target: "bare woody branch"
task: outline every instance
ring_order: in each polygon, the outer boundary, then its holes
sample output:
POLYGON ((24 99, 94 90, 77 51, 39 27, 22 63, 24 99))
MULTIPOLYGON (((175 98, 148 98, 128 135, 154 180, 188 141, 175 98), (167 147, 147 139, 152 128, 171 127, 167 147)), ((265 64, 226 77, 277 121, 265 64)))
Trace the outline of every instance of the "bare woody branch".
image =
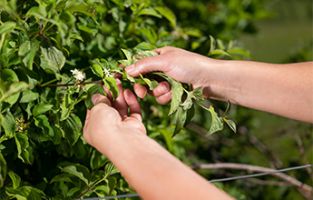
POLYGON ((311 199, 313 194, 313 188, 307 184, 303 183, 296 179, 290 176, 280 172, 277 173, 277 170, 269 168, 251 165, 246 164, 232 163, 217 163, 213 164, 199 164, 194 168, 201 169, 226 169, 243 170, 251 172, 258 172, 271 173, 268 175, 271 175, 277 177, 293 186, 297 187, 298 191, 307 199, 311 199))

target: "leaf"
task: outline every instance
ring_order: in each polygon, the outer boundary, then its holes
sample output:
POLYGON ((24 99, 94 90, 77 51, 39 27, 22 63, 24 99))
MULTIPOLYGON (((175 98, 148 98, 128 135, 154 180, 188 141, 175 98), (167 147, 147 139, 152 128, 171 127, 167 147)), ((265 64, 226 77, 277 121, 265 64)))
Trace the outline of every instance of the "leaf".
POLYGON ((17 189, 21 184, 21 179, 17 174, 12 171, 11 172, 10 170, 8 174, 12 182, 12 185, 13 189, 17 189))
POLYGON ((7 165, 6 161, 1 152, 0 150, 0 188, 2 188, 6 179, 7 171, 7 165))
POLYGON ((80 120, 76 115, 72 114, 63 122, 62 121, 62 126, 65 132, 66 140, 72 145, 74 145, 78 140, 82 134, 82 124, 80 120))
POLYGON ((162 16, 155 10, 157 9, 151 8, 145 8, 141 10, 138 14, 139 16, 142 15, 147 15, 156 17, 161 18, 162 16))
POLYGON ((160 7, 156 7, 155 10, 156 10, 169 21, 172 27, 176 27, 176 17, 174 13, 168 8, 167 7, 159 6, 160 7))
POLYGON ((59 174, 57 175, 51 179, 50 183, 63 182, 73 182, 69 176, 68 174, 59 174))
POLYGON ((179 106, 175 112, 173 118, 173 124, 175 124, 175 126, 174 135, 181 131, 183 128, 185 124, 187 117, 187 111, 183 109, 183 108, 179 106))
POLYGON ((43 135, 40 137, 39 138, 40 134, 38 137, 39 142, 40 141, 44 141, 48 140, 48 136, 52 137, 54 136, 54 132, 49 122, 49 120, 47 116, 41 114, 39 115, 34 118, 35 122, 35 125, 43 130, 43 134, 49 134, 47 135, 43 135))
POLYGON ((32 164, 34 158, 33 157, 32 153, 32 148, 29 143, 28 136, 26 134, 20 133, 18 134, 16 134, 14 138, 15 138, 15 141, 18 153, 18 158, 22 160, 23 162, 28 164, 32 164))
POLYGON ((78 178, 83 181, 87 186, 89 183, 88 179, 84 176, 83 172, 79 171, 78 172, 77 166, 73 165, 69 165, 71 166, 66 166, 62 168, 61 167, 61 171, 72 175, 78 178))
POLYGON ((11 188, 7 187, 6 188, 6 193, 10 198, 11 199, 15 198, 18 200, 26 200, 30 199, 33 200, 37 200, 46 199, 44 192, 34 187, 30 186, 23 186, 16 189, 11 188))
POLYGON ((211 117, 210 122, 210 127, 208 131, 208 134, 212 134, 223 129, 223 122, 221 118, 219 117, 218 116, 214 109, 214 107, 212 105, 208 108, 204 106, 201 105, 202 107, 203 108, 210 112, 211 117))
POLYGON ((16 23, 14 22, 6 22, 1 25, 0 26, 0 35, 4 34, 9 33, 16 27, 16 23))
POLYGON ((35 100, 39 98, 39 94, 31 91, 32 90, 27 90, 22 93, 22 98, 20 99, 20 103, 28 103, 35 100))
POLYGON ((193 103, 193 96, 192 92, 188 92, 187 95, 186 99, 184 101, 181 105, 184 110, 188 110, 192 107, 193 103))
POLYGON ((96 150, 93 150, 90 158, 90 167, 93 169, 98 169, 104 166, 105 164, 108 160, 101 154, 96 150))
POLYGON ((34 116, 37 116, 46 112, 52 109, 53 105, 45 103, 41 103, 37 105, 33 108, 32 112, 34 116))
POLYGON ((25 41, 24 44, 23 42, 19 48, 18 54, 19 56, 23 56, 27 54, 31 49, 31 44, 29 40, 25 41))
POLYGON ((19 94, 22 91, 28 88, 30 86, 27 83, 23 82, 15 82, 17 83, 12 83, 9 88, 7 92, 0 98, 0 102, 3 101, 4 101, 12 105, 18 100, 19 94))
POLYGON ((42 68, 48 73, 56 74, 57 73, 61 70, 64 65, 66 60, 65 57, 62 52, 55 47, 53 47, 45 48, 41 47, 40 64, 41 68, 42 68))
POLYGON ((119 94, 119 90, 117 84, 117 83, 114 77, 107 77, 103 79, 104 85, 106 88, 110 90, 114 99, 117 98, 118 94, 119 94))
POLYGON ((130 51, 126 49, 121 49, 124 55, 125 55, 127 60, 131 60, 132 58, 133 53, 130 51))
POLYGON ((234 133, 236 133, 236 126, 235 122, 224 117, 223 120, 234 133))
POLYGON ((180 105, 184 90, 182 84, 178 82, 174 81, 171 81, 172 98, 170 106, 170 110, 168 115, 170 115, 174 113, 178 109, 179 105, 180 105))
POLYGON ((35 57, 37 54, 37 50, 38 52, 40 42, 36 40, 32 40, 34 41, 31 41, 31 46, 30 50, 25 56, 23 59, 23 62, 26 67, 31 70, 33 69, 33 65, 35 57))
POLYGON ((101 78, 103 78, 104 74, 102 67, 102 66, 96 63, 92 65, 92 70, 94 74, 101 78))
POLYGON ((151 80, 142 76, 141 74, 140 76, 141 80, 143 80, 143 81, 147 86, 148 84, 149 90, 153 91, 151 90, 155 89, 158 85, 158 82, 154 80, 151 80))
POLYGON ((14 136, 16 129, 16 124, 15 119, 11 112, 9 110, 5 115, 1 114, 0 115, 0 122, 2 127, 3 127, 5 135, 9 138, 12 138, 14 136))
POLYGON ((85 101, 85 106, 86 104, 87 109, 91 109, 93 106, 92 100, 92 96, 97 93, 105 95, 104 90, 102 86, 98 84, 94 84, 94 85, 90 87, 87 91, 87 97, 85 101))

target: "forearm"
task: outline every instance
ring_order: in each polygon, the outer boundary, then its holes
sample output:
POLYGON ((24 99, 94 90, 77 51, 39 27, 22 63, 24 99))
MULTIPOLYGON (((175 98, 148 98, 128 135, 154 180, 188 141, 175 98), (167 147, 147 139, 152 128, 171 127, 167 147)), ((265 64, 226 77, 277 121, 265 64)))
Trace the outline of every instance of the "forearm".
POLYGON ((208 79, 207 92, 214 97, 217 98, 231 101, 233 103, 247 107, 273 113, 287 117, 308 122, 313 122, 313 77, 313 68, 312 66, 313 62, 309 63, 287 64, 271 64, 246 61, 221 61, 219 67, 213 66, 212 67, 208 66, 210 73, 208 79), (215 77, 221 77, 217 81, 215 77))
POLYGON ((232 199, 227 195, 221 191, 180 162, 180 161, 171 155, 157 143, 145 135, 134 133, 124 133, 123 137, 114 139, 111 144, 104 149, 99 149, 102 153, 106 154, 119 170, 129 183, 139 194, 143 199, 225 199, 232 199))

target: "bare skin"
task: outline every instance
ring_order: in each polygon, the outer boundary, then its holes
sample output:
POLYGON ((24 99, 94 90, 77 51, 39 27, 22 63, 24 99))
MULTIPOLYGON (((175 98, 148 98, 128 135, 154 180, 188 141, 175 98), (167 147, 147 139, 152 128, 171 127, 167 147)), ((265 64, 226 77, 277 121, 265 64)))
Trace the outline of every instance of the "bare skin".
MULTIPOLYGON (((204 88, 205 95, 209 98, 231 101, 233 103, 252 108, 307 122, 313 122, 313 62, 279 65, 245 61, 225 61, 212 59, 174 47, 164 47, 155 51, 160 55, 143 59, 135 64, 126 68, 129 75, 136 76, 154 71, 161 71, 178 81, 191 84, 196 88, 200 87, 204 88)), ((120 96, 113 102, 106 97, 99 95, 93 96, 94 107, 88 111, 84 128, 84 136, 87 142, 109 158, 121 172, 128 182, 139 194, 144 199, 233 199, 198 175, 165 150, 161 146, 146 135, 146 130, 141 121, 140 107, 135 95, 129 90, 124 91, 119 83, 120 96)), ((166 82, 161 82, 158 87, 153 90, 153 94, 161 105, 170 101, 171 97, 170 85, 166 82)), ((142 98, 147 94, 147 89, 143 86, 136 84, 134 87, 136 95, 142 98)))
POLYGON ((228 200, 232 198, 201 177, 173 156, 157 143, 146 135, 146 130, 141 120, 140 107, 135 95, 129 90, 123 91, 120 85, 120 95, 115 102, 111 102, 107 97, 100 95, 93 96, 93 102, 95 106, 90 110, 87 113, 84 129, 84 137, 86 141, 100 152, 108 157, 120 171, 129 183, 139 194, 144 199, 170 199, 205 199, 228 200), (129 108, 130 114, 127 115, 129 108))
MULTIPOLYGON (((165 47, 155 50, 159 55, 141 60, 133 65, 125 68, 129 75, 136 76, 154 71, 161 71, 178 81, 191 84, 195 87, 202 87, 209 98, 229 101, 236 104, 255 109, 268 112, 301 121, 313 123, 313 62, 309 62, 290 64, 274 64, 246 61, 227 61, 211 59, 182 49, 171 47, 165 47)), ((162 82, 153 92, 158 102, 162 104, 169 102, 171 98, 169 83, 162 82)), ((140 98, 144 97, 146 90, 143 86, 135 85, 135 92, 140 98)))

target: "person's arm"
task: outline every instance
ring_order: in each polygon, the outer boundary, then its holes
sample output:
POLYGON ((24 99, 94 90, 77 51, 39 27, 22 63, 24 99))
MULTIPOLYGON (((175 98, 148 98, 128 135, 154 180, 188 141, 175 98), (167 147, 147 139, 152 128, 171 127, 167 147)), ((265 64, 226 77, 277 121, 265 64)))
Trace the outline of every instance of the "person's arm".
MULTIPOLYGON (((166 47, 156 50, 159 54, 157 56, 146 58, 125 69, 130 75, 135 76, 154 71, 161 71, 179 81, 191 84, 195 87, 203 87, 206 94, 209 98, 224 100, 247 107, 264 111, 295 119, 307 122, 313 122, 313 62, 309 62, 292 64, 274 64, 246 61, 228 61, 211 59, 197 54, 173 47, 166 47)), ((163 82, 152 92, 156 96, 159 103, 167 103, 171 98, 169 85, 163 82)), ((134 89, 139 97, 143 97, 145 93, 145 89, 137 84, 134 89)))
POLYGON ((313 62, 300 63, 294 64, 273 64, 245 61, 226 61, 221 63, 221 67, 215 70, 211 69, 211 72, 215 73, 215 76, 223 76, 223 78, 214 86, 207 85, 208 92, 240 105, 272 113, 291 118, 307 122, 313 122, 313 62))
POLYGON ((141 121, 140 111, 140 107, 133 93, 128 90, 123 92, 121 90, 120 95, 115 102, 111 103, 106 97, 99 95, 93 96, 94 107, 88 111, 84 128, 84 137, 88 143, 95 147, 103 154, 107 156, 120 171, 127 181, 139 194, 142 199, 165 199, 198 199, 227 200, 232 198, 209 182, 194 172, 169 153, 157 143, 146 135, 146 131, 141 121), (126 115, 130 109, 130 116, 126 115))

